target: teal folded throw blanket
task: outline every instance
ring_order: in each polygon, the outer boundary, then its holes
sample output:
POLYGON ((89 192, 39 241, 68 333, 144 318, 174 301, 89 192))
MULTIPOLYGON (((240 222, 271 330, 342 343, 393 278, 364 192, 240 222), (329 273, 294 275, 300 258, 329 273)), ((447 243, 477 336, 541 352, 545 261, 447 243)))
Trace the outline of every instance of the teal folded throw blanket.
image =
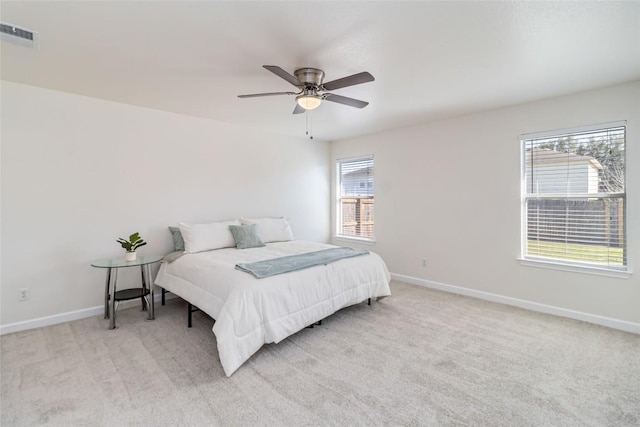
POLYGON ((338 247, 318 251, 261 261, 250 263, 242 263, 236 264, 235 268, 248 273, 259 279, 307 268, 318 265, 323 265, 346 258, 368 254, 370 251, 346 247, 338 247))

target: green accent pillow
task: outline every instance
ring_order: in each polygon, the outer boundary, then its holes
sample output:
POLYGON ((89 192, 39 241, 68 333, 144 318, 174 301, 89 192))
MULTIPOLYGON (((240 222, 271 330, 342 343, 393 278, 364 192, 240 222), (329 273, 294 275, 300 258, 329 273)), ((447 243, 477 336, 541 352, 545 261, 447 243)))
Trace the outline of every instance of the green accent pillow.
POLYGON ((231 232, 236 243, 236 249, 243 249, 257 247, 262 247, 266 245, 259 237, 256 230, 256 224, 251 225, 239 225, 241 226, 231 225, 229 227, 231 232))
POLYGON ((174 245, 175 251, 185 251, 185 247, 183 237, 179 228, 170 226, 168 227, 172 235, 174 241, 174 245))

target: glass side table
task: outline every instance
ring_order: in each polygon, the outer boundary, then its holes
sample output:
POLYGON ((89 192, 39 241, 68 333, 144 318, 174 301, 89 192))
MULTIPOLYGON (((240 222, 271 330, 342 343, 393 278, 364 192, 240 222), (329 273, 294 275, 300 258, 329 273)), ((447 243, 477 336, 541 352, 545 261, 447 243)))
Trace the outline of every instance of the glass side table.
POLYGON ((150 256, 138 256, 136 260, 132 261, 125 261, 124 257, 97 261, 91 263, 91 267, 102 268, 106 268, 107 272, 105 286, 105 310, 104 319, 110 318, 109 329, 116 329, 116 303, 121 301, 141 298, 143 310, 148 307, 148 320, 154 320, 154 288, 151 276, 151 265, 162 260, 163 256, 152 255, 150 256), (118 268, 140 267, 142 280, 142 286, 138 288, 124 289, 117 292, 116 285, 118 268))

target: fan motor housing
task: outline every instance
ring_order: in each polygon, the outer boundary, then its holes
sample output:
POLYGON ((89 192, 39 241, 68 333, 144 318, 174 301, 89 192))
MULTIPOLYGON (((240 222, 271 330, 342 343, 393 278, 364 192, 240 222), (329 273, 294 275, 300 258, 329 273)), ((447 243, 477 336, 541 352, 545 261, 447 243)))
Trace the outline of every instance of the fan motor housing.
POLYGON ((301 68, 294 72, 295 78, 302 83, 300 84, 315 86, 321 86, 323 81, 324 76, 324 72, 321 70, 313 68, 301 68))

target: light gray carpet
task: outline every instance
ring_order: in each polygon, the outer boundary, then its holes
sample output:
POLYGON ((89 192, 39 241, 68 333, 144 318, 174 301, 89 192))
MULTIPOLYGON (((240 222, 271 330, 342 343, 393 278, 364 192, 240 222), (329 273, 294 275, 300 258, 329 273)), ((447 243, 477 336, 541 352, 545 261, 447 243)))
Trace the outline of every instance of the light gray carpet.
POLYGON ((141 425, 302 426, 341 425, 636 426, 640 423, 640 336, 570 320, 395 282, 391 283, 393 296, 379 302, 347 308, 325 320, 322 326, 304 330, 277 345, 266 345, 230 378, 225 377, 219 362, 210 319, 200 312, 195 315, 193 329, 186 329, 186 304, 177 299, 158 307, 156 321, 144 321, 145 314, 137 308, 120 311, 117 330, 107 331, 108 321, 98 317, 7 335, 1 337, 1 425, 141 425))

